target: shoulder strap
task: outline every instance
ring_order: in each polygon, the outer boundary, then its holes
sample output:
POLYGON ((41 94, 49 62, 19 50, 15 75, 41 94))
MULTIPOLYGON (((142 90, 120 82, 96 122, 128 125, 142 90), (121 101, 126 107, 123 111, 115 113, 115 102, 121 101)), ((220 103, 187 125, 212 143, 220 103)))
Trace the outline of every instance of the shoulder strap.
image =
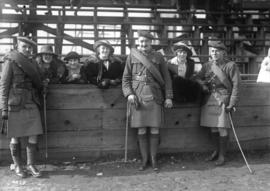
POLYGON ((28 59, 16 51, 11 51, 8 56, 9 56, 10 59, 15 61, 18 66, 30 77, 33 83, 37 88, 41 88, 42 85, 41 78, 37 69, 37 67, 34 67, 33 63, 28 59))
POLYGON ((131 54, 143 64, 151 73, 154 77, 159 83, 163 88, 165 85, 164 79, 163 78, 161 74, 157 68, 155 67, 151 61, 137 50, 138 49, 132 48, 131 50, 131 54))
POLYGON ((217 65, 213 64, 211 65, 211 69, 214 73, 225 86, 230 92, 232 89, 232 85, 229 80, 225 74, 217 65))

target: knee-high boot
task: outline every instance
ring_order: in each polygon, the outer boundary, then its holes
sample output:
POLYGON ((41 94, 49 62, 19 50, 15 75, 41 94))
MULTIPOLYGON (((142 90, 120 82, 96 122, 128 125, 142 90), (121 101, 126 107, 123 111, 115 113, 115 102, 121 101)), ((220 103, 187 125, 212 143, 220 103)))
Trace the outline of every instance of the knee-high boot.
POLYGON ((151 160, 152 168, 155 170, 153 171, 157 171, 159 170, 157 164, 157 153, 159 141, 159 134, 151 134, 150 137, 150 150, 151 160))
POLYGON ((211 133, 211 138, 214 145, 215 149, 211 155, 204 160, 208 161, 212 161, 217 159, 219 154, 219 132, 215 132, 211 133))
POLYGON ((146 169, 148 160, 148 145, 147 134, 141 134, 143 135, 138 135, 139 146, 142 159, 142 164, 140 168, 139 167, 139 171, 140 169, 141 171, 146 169))
POLYGON ((219 141, 219 153, 217 161, 215 163, 216 166, 219 166, 224 165, 225 161, 225 156, 227 148, 228 140, 228 136, 220 136, 219 141))
POLYGON ((27 169, 32 176, 35 177, 39 177, 41 176, 41 172, 36 168, 34 164, 35 164, 36 147, 37 146, 36 144, 28 143, 26 148, 27 156, 27 169))
POLYGON ((10 148, 11 154, 15 167, 15 169, 14 169, 17 176, 22 177, 20 178, 25 178, 26 176, 25 172, 24 172, 22 167, 21 164, 20 148, 20 144, 16 143, 17 144, 11 143, 10 144, 10 148))

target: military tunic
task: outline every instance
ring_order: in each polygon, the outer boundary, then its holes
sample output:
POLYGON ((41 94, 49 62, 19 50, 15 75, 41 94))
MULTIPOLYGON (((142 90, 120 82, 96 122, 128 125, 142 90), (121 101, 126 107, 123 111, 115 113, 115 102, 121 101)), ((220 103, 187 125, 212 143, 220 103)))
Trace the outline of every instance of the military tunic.
POLYGON ((213 61, 208 62, 203 65, 201 70, 196 77, 202 80, 208 87, 210 92, 205 98, 204 104, 201 109, 201 113, 200 124, 202 126, 208 127, 212 127, 229 128, 229 124, 228 117, 227 113, 225 111, 225 107, 230 105, 231 107, 235 106, 238 100, 239 94, 240 78, 240 74, 238 68, 234 62, 226 60, 224 60, 216 64, 223 72, 229 81, 231 85, 231 89, 228 88, 212 70, 212 65, 215 64, 213 61))
MULTIPOLYGON (((36 135, 42 134, 43 133, 40 114, 38 107, 40 104, 36 89, 33 85, 33 81, 23 70, 19 64, 15 62, 12 58, 7 56, 5 60, 2 73, 0 89, 1 91, 1 105, 3 111, 8 111, 8 137, 20 137, 36 135)), ((33 64, 33 67, 37 67, 36 63, 34 63, 29 60, 29 64, 33 64)))
POLYGON ((132 105, 131 118, 131 127, 137 128, 142 127, 162 127, 164 117, 163 106, 164 99, 172 99, 173 96, 172 91, 171 81, 168 70, 167 66, 161 54, 157 52, 152 50, 148 54, 144 54, 160 72, 165 82, 165 87, 162 87, 157 81, 153 75, 134 55, 130 54, 127 59, 125 69, 123 74, 122 83, 122 87, 125 98, 133 94, 138 98, 139 105, 137 109, 132 105))

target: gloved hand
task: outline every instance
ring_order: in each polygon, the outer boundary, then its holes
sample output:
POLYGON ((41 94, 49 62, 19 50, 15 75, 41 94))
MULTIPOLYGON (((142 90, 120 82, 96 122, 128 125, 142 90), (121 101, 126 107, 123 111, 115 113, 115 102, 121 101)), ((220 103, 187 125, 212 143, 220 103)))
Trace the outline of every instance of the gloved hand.
POLYGON ((172 108, 173 106, 172 100, 170 99, 166 99, 164 103, 164 107, 167 108, 172 108))
POLYGON ((8 118, 8 111, 2 111, 2 120, 7 120, 8 118))
POLYGON ((139 103, 137 98, 136 95, 132 94, 128 96, 128 102, 131 102, 129 103, 134 104, 135 108, 137 109, 139 107, 139 103))
POLYGON ((99 82, 98 87, 102 89, 106 89, 109 88, 110 82, 110 80, 108 79, 102 79, 100 83, 99 82))
POLYGON ((200 87, 202 87, 202 91, 206 93, 209 93, 209 88, 204 84, 200 87))
POLYGON ((235 109, 233 106, 227 106, 226 108, 225 106, 225 111, 226 113, 230 113, 236 110, 235 109))
POLYGON ((117 79, 113 80, 112 78, 110 81, 110 84, 114 86, 118 85, 121 81, 122 80, 117 79))

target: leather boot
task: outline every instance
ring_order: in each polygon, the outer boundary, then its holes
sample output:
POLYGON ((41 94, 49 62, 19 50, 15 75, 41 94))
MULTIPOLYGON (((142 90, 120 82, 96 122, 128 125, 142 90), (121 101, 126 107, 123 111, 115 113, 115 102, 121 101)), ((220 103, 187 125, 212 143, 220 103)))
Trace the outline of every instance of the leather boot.
POLYGON ((36 146, 36 144, 28 143, 26 148, 27 156, 27 169, 28 171, 32 176, 38 178, 36 177, 41 177, 41 172, 34 166, 35 162, 36 146))
POLYGON ((20 153, 20 144, 16 144, 10 143, 10 149, 12 158, 15 166, 14 170, 17 176, 22 177, 20 178, 25 178, 26 176, 25 172, 24 172, 22 167, 21 164, 20 155, 19 157, 20 153))
POLYGON ((215 163, 216 166, 221 166, 225 164, 225 156, 227 148, 228 138, 228 136, 221 137, 220 135, 219 142, 219 153, 217 161, 215 163))
POLYGON ((217 159, 219 154, 219 132, 215 132, 211 133, 211 138, 213 142, 215 149, 212 154, 205 159, 205 161, 213 161, 217 159))
POLYGON ((159 141, 159 134, 151 134, 150 137, 150 151, 151 161, 152 167, 154 171, 158 171, 159 169, 157 165, 157 152, 159 141))
POLYGON ((138 135, 139 146, 142 159, 142 164, 140 168, 138 169, 141 171, 145 170, 147 166, 148 158, 148 145, 147 134, 141 134, 143 135, 138 135))

